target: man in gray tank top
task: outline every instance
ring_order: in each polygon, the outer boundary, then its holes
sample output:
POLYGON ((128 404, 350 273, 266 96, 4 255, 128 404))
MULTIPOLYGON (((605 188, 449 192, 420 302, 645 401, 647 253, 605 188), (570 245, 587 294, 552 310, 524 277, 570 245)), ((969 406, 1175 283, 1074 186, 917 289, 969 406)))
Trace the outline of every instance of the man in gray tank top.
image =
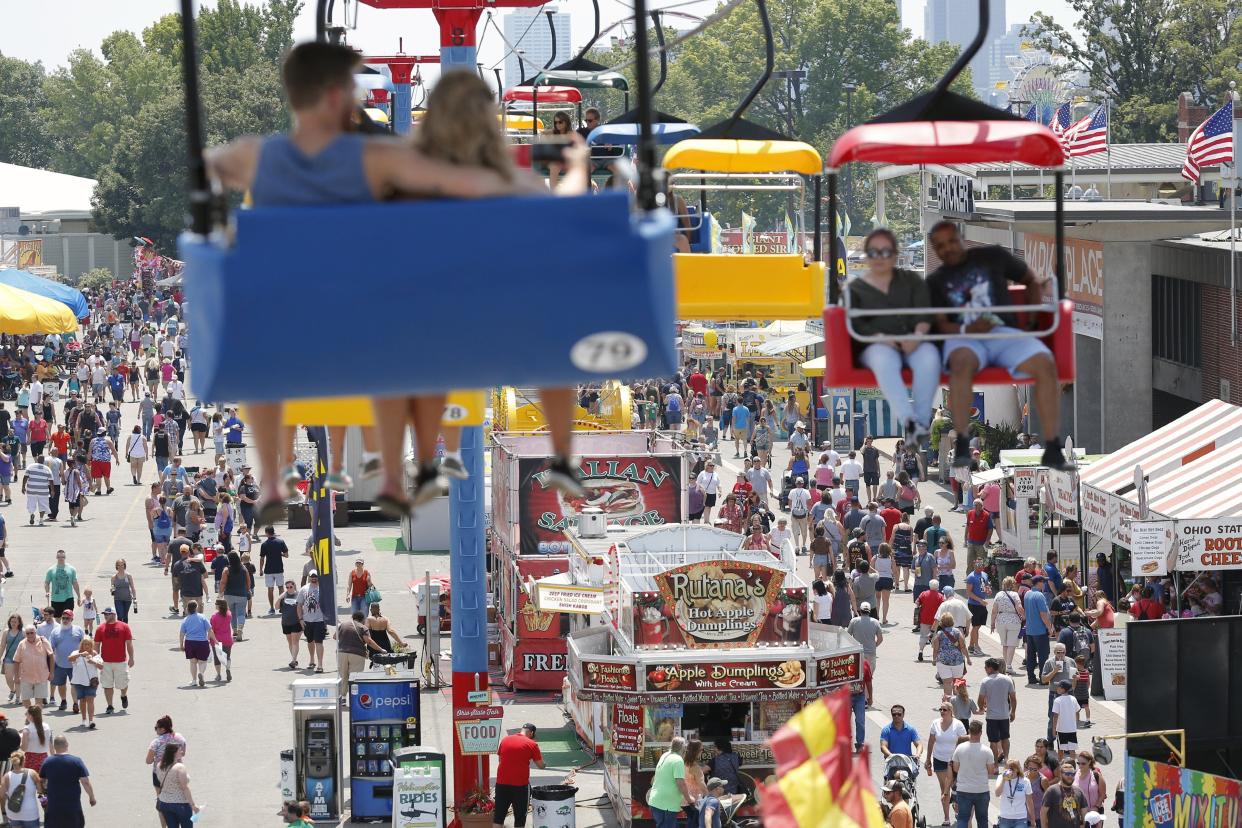
MULTIPOLYGON (((227 189, 250 192, 255 206, 363 203, 387 199, 399 194, 468 198, 548 192, 542 182, 530 176, 515 176, 511 182, 493 170, 450 164, 426 157, 406 141, 386 136, 362 136, 353 132, 352 121, 356 108, 354 77, 361 57, 347 46, 316 42, 298 44, 284 59, 282 79, 293 114, 293 128, 287 136, 246 136, 207 152, 208 172, 227 189)), ((439 428, 415 428, 419 465, 413 497, 406 497, 402 481, 402 447, 410 399, 388 398, 374 400, 375 416, 383 457, 385 484, 375 501, 394 517, 439 494, 445 486, 434 463, 439 428)), ((293 463, 293 428, 283 425, 282 403, 250 403, 249 424, 258 450, 262 490, 256 520, 265 525, 283 517, 283 502, 301 478, 293 463), (278 473, 282 451, 287 466, 278 473)), ((417 424, 439 423, 445 402, 445 394, 415 397, 413 417, 417 424)), ((567 170, 585 172, 589 153, 579 139, 565 154, 567 170)))

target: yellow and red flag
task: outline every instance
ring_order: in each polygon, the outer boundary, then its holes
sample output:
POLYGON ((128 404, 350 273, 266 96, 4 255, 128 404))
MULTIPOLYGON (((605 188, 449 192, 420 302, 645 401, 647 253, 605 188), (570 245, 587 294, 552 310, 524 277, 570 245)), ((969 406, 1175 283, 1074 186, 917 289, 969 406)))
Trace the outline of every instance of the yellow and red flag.
POLYGON ((837 802, 841 789, 850 777, 851 761, 850 699, 848 689, 843 688, 808 705, 775 734, 770 741, 776 765, 777 783, 761 788, 761 808, 765 828, 846 828, 849 824, 837 802))
POLYGON ((846 820, 843 824, 865 828, 884 828, 884 819, 874 790, 869 768, 869 749, 864 746, 862 750, 854 759, 849 778, 842 787, 838 799, 839 806, 846 816, 846 820))

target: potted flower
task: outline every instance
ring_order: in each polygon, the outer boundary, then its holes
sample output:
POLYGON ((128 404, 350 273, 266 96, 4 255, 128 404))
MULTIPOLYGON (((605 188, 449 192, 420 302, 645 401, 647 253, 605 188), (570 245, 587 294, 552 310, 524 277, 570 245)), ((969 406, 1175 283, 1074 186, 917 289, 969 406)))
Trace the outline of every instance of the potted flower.
POLYGON ((495 802, 488 788, 480 786, 468 791, 459 806, 455 809, 459 820, 463 828, 487 828, 491 825, 495 806, 495 802))

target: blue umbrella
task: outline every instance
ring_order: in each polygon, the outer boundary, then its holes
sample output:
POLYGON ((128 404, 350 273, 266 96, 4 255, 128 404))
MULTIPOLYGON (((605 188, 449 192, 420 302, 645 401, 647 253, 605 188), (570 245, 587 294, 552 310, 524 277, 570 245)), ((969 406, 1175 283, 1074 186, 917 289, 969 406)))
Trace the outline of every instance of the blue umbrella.
POLYGON ((90 313, 87 301, 82 293, 73 287, 40 277, 22 270, 9 268, 0 270, 0 284, 4 284, 63 303, 74 313, 75 318, 80 319, 86 318, 90 313))

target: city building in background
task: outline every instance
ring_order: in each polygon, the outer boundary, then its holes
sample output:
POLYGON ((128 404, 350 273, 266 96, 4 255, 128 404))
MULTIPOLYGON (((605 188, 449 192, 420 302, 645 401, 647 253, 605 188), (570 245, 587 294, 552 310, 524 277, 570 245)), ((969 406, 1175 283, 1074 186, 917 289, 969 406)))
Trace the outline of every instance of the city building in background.
POLYGON ((544 12, 553 11, 553 25, 556 36, 556 55, 554 64, 566 62, 574 57, 571 45, 571 14, 543 7, 513 9, 502 17, 504 36, 508 43, 506 51, 514 47, 519 51, 507 55, 504 63, 505 85, 509 87, 519 84, 524 74, 528 78, 544 67, 553 56, 553 38, 544 12), (525 63, 525 74, 519 63, 519 59, 525 63))

